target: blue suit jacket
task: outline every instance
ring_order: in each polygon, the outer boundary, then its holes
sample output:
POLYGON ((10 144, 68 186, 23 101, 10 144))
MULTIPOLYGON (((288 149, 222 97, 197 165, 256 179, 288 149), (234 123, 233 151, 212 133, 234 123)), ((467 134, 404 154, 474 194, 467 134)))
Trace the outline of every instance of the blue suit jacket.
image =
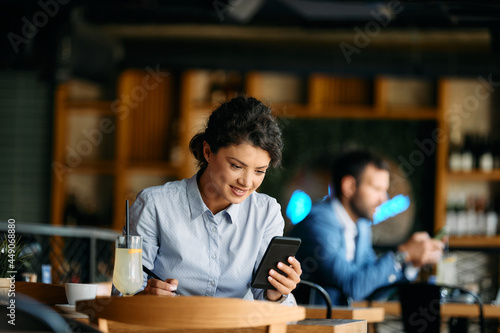
MULTIPOLYGON (((342 304, 342 296, 357 300, 361 300, 367 297, 377 288, 404 279, 404 275, 394 260, 394 252, 389 252, 377 258, 372 246, 372 237, 370 221, 363 219, 357 220, 358 235, 356 239, 356 248, 354 260, 349 263, 346 258, 344 230, 335 213, 330 199, 314 205, 309 215, 292 229, 291 236, 302 238, 302 243, 296 256, 301 263, 303 272, 301 278, 318 283, 327 290, 334 304, 342 304)), ((316 303, 322 303, 318 296, 316 303)))

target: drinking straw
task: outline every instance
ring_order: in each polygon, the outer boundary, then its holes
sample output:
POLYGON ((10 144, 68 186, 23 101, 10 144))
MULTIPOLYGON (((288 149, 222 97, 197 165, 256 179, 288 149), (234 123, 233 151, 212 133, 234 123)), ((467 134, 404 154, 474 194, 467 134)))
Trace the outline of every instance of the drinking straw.
POLYGON ((129 227, 129 202, 130 201, 126 200, 126 217, 125 230, 126 242, 126 246, 128 249, 128 245, 129 227))
POLYGON ((127 237, 129 234, 129 202, 130 201, 126 200, 126 218, 125 233, 127 237))

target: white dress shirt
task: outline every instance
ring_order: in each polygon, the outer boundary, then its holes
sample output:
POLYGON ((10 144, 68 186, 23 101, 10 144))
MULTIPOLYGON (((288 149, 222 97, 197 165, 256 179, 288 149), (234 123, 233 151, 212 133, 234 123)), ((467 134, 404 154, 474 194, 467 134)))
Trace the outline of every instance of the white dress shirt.
POLYGON ((356 246, 355 239, 358 233, 357 227, 355 222, 351 218, 348 214, 341 202, 336 198, 332 202, 333 209, 339 221, 344 228, 345 247, 346 255, 346 259, 349 263, 354 260, 356 250, 356 246))

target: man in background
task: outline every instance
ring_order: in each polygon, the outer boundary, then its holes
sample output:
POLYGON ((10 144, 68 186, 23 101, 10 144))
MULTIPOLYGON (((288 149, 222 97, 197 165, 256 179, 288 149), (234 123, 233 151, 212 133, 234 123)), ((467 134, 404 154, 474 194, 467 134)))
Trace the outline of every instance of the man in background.
MULTIPOLYGON (((346 299, 363 300, 379 287, 400 281, 416 279, 418 268, 426 264, 435 264, 442 256, 443 243, 430 238, 427 232, 417 232, 404 244, 399 245, 396 252, 388 252, 377 258, 372 246, 371 222, 377 207, 387 200, 390 176, 387 162, 371 152, 353 151, 343 154, 334 161, 331 171, 331 186, 333 190, 329 197, 323 201, 314 205, 308 216, 292 230, 291 236, 302 238, 302 244, 296 257, 303 265, 303 279, 318 283, 327 290, 334 304, 345 304, 346 299)), ((318 295, 316 303, 322 303, 318 295)))

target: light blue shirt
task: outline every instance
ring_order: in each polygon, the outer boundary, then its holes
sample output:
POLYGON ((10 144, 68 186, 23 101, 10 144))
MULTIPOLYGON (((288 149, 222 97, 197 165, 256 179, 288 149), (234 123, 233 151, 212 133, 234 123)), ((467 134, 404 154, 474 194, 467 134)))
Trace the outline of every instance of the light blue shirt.
MULTIPOLYGON (((130 234, 143 236, 143 264, 162 279, 173 278, 178 279, 179 283, 177 291, 180 295, 192 295, 243 298, 250 289, 252 274, 256 270, 271 239, 283 234, 284 223, 280 206, 275 199, 263 194, 254 192, 240 204, 232 204, 226 209, 214 215, 203 202, 197 183, 195 174, 192 178, 167 183, 161 186, 150 187, 141 191, 131 208, 130 217, 130 234)), ((254 299, 263 299, 263 289, 251 289, 254 299)), ((144 272, 144 288, 147 282, 147 276, 144 272)))

